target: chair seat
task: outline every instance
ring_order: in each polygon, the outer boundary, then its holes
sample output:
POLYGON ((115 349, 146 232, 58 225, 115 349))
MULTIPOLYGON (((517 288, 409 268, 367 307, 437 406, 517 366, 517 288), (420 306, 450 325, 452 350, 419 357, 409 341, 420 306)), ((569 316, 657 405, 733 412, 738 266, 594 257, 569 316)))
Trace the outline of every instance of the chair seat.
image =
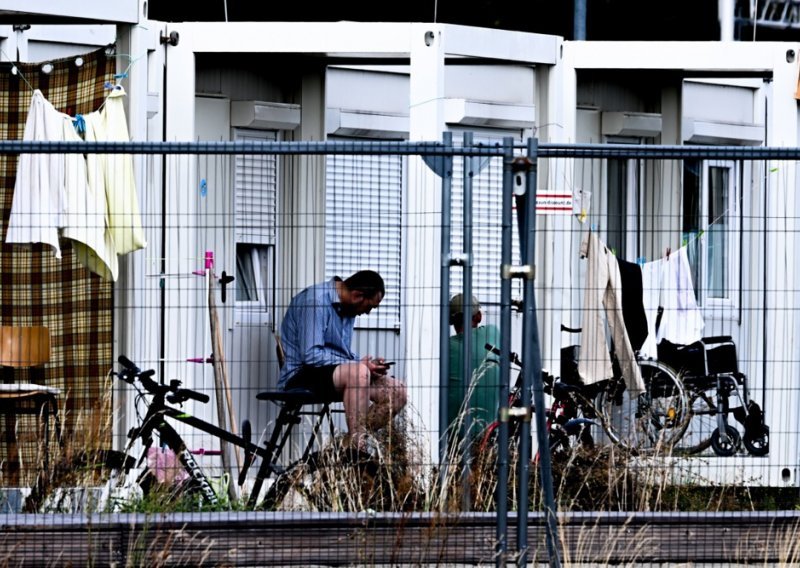
POLYGON ((60 389, 53 387, 29 383, 13 383, 9 384, 0 384, 0 398, 22 398, 38 396, 56 396, 60 394, 60 389))
POLYGON ((323 404, 337 401, 326 399, 306 389, 298 388, 286 389, 264 391, 257 394, 256 399, 261 400, 276 402, 292 403, 304 405, 305 404, 323 404))

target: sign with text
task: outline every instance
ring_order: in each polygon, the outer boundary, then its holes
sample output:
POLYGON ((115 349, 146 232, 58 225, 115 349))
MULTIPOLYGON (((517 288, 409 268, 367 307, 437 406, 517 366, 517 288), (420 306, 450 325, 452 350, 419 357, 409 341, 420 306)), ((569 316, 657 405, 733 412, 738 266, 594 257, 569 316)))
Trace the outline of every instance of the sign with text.
POLYGON ((555 192, 538 192, 536 196, 536 210, 537 214, 553 214, 568 215, 572 213, 573 209, 573 197, 571 193, 555 192))

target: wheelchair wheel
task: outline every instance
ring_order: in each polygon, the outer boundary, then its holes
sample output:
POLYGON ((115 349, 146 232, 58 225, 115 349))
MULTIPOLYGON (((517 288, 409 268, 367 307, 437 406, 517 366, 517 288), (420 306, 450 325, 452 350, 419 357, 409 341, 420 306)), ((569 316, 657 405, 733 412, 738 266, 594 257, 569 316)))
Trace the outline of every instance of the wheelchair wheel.
POLYGON ((766 456, 769 452, 769 427, 763 426, 759 432, 752 433, 746 430, 743 440, 744 446, 751 455, 756 456, 766 456))
POLYGON ((688 399, 681 380, 671 368, 657 361, 649 360, 639 360, 639 365, 645 386, 645 392, 632 397, 622 383, 622 379, 612 379, 608 387, 600 392, 597 404, 603 428, 611 442, 627 450, 639 453, 669 452, 682 437, 688 426, 689 412, 688 399))
POLYGON ((741 437, 737 429, 730 425, 726 425, 727 440, 723 440, 720 430, 716 429, 712 435, 711 440, 711 446, 717 456, 728 457, 735 455, 739 448, 741 443, 741 437))
POLYGON ((674 447, 681 453, 693 455, 706 451, 711 445, 712 435, 717 427, 717 411, 715 399, 715 389, 709 390, 689 390, 689 414, 687 428, 683 436, 674 447))

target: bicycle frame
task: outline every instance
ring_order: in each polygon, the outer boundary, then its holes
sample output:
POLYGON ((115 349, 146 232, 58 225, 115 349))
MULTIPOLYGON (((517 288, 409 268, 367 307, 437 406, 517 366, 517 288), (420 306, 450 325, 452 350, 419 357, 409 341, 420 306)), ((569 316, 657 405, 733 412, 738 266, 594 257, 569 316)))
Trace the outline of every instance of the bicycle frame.
MULTIPOLYGON (((207 402, 208 396, 186 389, 179 389, 180 381, 172 381, 169 386, 158 383, 151 378, 152 371, 142 372, 127 359, 120 358, 120 362, 127 367, 127 371, 116 375, 134 387, 146 401, 145 394, 135 383, 136 377, 151 397, 147 404, 147 411, 139 426, 131 429, 128 434, 129 440, 124 453, 129 454, 137 440, 141 439, 143 448, 142 453, 136 463, 136 467, 140 467, 147 457, 148 451, 154 445, 153 432, 158 432, 160 442, 172 450, 188 475, 190 490, 199 492, 208 503, 215 506, 219 504, 220 500, 203 470, 176 429, 169 424, 166 419, 170 419, 185 424, 243 449, 248 456, 239 475, 241 480, 252 463, 252 457, 257 456, 264 460, 269 459, 272 450, 268 447, 261 447, 244 438, 168 404, 167 397, 170 392, 179 404, 189 399, 207 402)), ((273 468, 261 466, 258 471, 258 475, 269 475, 273 468)), ((142 481, 141 477, 136 481, 142 481)))

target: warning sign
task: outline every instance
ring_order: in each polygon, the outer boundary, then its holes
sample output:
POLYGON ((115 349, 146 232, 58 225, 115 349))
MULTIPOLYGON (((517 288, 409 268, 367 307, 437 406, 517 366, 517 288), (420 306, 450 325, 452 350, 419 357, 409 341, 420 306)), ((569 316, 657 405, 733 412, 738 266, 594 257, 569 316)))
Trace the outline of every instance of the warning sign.
POLYGON ((536 210, 537 214, 555 214, 568 215, 572 213, 573 209, 573 198, 572 194, 555 192, 538 192, 536 198, 536 210))

